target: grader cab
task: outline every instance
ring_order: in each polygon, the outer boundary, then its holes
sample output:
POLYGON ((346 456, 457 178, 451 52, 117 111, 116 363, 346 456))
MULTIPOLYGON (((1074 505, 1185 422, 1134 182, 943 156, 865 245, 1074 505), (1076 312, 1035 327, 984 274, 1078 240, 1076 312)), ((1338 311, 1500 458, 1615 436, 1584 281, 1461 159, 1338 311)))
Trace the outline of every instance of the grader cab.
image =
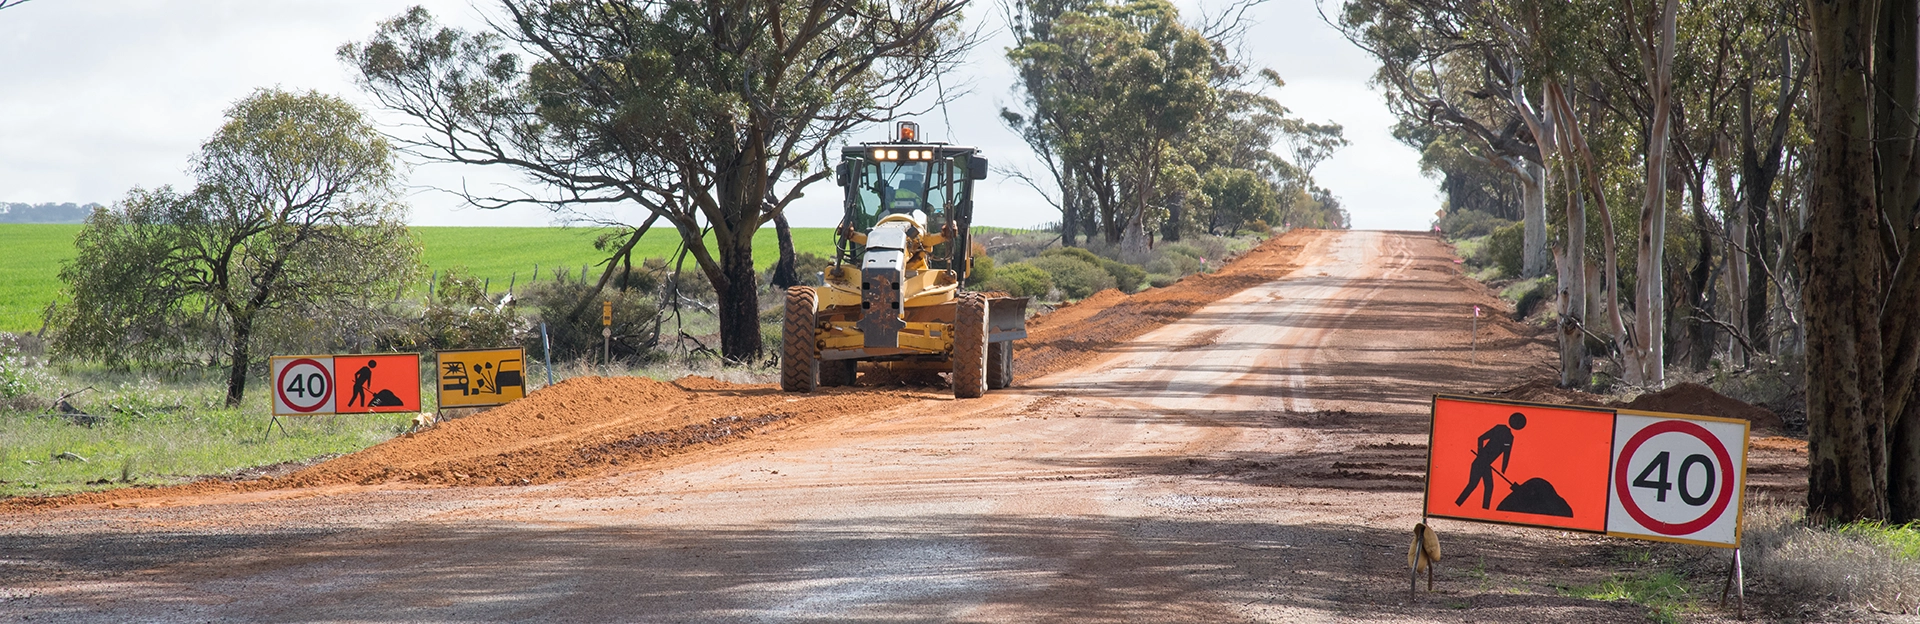
POLYGON ((820 386, 852 385, 863 361, 898 371, 919 370, 949 373, 955 398, 974 398, 1011 384, 1013 378, 1012 341, 1025 337, 1026 298, 994 297, 964 289, 972 264, 973 182, 987 178, 988 162, 975 148, 921 142, 917 125, 901 121, 893 141, 845 147, 835 177, 845 194, 844 215, 837 233, 835 263, 825 270, 821 287, 794 286, 787 290, 783 330, 781 386, 789 392, 809 392, 820 386))

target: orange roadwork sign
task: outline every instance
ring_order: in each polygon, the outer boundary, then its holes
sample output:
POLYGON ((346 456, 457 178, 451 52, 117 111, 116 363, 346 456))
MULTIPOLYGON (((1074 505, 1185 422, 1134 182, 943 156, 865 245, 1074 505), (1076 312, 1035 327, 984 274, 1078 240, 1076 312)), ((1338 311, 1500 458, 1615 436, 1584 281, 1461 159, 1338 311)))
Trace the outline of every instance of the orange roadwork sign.
POLYGON ((375 355, 337 355, 333 356, 335 372, 335 405, 337 413, 421 412, 421 391, 419 353, 375 355))
POLYGON ((1436 395, 1433 401, 1425 507, 1428 516, 1549 527, 1600 533, 1607 531, 1608 485, 1615 411, 1609 409, 1513 402, 1458 396, 1436 395))

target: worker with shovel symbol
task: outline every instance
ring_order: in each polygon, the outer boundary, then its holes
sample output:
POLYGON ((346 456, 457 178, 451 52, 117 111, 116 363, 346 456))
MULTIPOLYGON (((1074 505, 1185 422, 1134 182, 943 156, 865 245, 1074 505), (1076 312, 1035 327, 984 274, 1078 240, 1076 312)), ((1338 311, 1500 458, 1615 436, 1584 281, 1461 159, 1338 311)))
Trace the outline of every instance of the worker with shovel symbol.
POLYGON ((1507 425, 1496 425, 1480 436, 1477 442, 1476 458, 1471 465, 1468 484, 1456 500, 1456 506, 1463 505, 1474 491, 1483 481, 1485 489, 1482 494, 1482 509, 1491 509, 1494 486, 1494 473, 1493 463, 1497 457, 1501 463, 1500 476, 1512 486, 1512 482, 1503 475, 1508 466, 1514 441, 1513 431, 1523 429, 1527 423, 1524 414, 1515 412, 1510 417, 1507 425))

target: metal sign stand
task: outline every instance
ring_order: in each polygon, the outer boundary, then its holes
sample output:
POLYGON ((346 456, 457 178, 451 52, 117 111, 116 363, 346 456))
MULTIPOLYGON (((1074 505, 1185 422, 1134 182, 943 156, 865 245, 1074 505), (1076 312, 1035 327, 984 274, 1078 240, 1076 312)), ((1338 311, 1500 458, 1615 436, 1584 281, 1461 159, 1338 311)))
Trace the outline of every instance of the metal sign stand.
POLYGON ((1431 531, 1430 518, 1423 514, 1422 519, 1413 532, 1414 543, 1412 560, 1414 564, 1409 566, 1410 581, 1409 598, 1410 602, 1417 597, 1420 564, 1425 562, 1427 573, 1427 590, 1431 593, 1433 589, 1434 570, 1437 565, 1437 561, 1427 561, 1424 547, 1426 540, 1420 528, 1425 527, 1427 531, 1431 531))
POLYGON ((272 431, 277 424, 283 433, 283 437, 290 437, 290 433, 286 431, 284 424, 278 418, 278 414, 271 414, 269 422, 263 434, 263 442, 269 439, 272 431))
POLYGON ((1726 605, 1728 594, 1733 593, 1736 599, 1737 616, 1744 619, 1744 574, 1740 548, 1735 548, 1731 557, 1729 570, 1720 601, 1722 608, 1726 605))
MULTIPOLYGON (((546 369, 547 385, 550 386, 554 385, 551 363, 551 344, 546 322, 541 322, 541 332, 543 343, 543 352, 544 368, 546 369)), ((537 264, 536 266, 536 276, 537 274, 537 264)))

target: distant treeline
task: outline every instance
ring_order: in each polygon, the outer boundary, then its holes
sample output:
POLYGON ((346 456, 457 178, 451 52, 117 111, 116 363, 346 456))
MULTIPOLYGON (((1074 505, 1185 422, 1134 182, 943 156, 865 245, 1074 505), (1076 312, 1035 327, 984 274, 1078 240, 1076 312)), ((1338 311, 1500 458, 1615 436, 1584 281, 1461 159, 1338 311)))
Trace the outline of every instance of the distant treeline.
POLYGON ((101 205, 93 203, 80 204, 68 203, 43 203, 39 204, 11 203, 0 204, 0 223, 76 224, 83 223, 92 210, 101 205))

